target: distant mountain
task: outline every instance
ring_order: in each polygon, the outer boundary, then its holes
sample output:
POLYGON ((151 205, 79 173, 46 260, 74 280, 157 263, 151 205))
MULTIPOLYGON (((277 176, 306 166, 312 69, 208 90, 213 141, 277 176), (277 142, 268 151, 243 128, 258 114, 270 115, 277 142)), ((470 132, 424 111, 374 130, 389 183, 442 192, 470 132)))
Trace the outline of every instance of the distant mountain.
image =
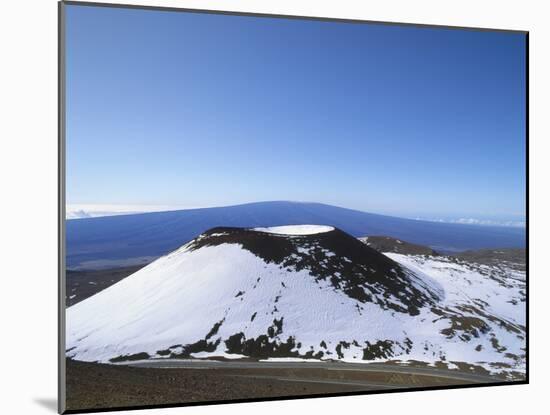
POLYGON ((521 376, 525 368, 525 281, 508 275, 505 270, 485 266, 481 268, 444 258, 395 254, 383 255, 343 231, 329 227, 308 225, 277 228, 246 229, 222 227, 212 229, 115 284, 67 309, 66 355, 76 360, 110 362, 147 359, 224 357, 229 358, 292 358, 353 361, 418 361, 466 370, 477 370, 521 376))
POLYGON ((368 246, 380 252, 384 253, 388 252, 411 255, 439 255, 436 251, 429 247, 412 243, 395 238, 384 236, 370 236, 364 237, 357 238, 368 246))
POLYGON ((291 225, 307 223, 334 226, 356 237, 372 235, 384 235, 406 240, 412 243, 429 246, 437 251, 461 251, 471 249, 508 247, 521 249, 525 244, 525 229, 519 228, 466 225, 421 221, 374 214, 322 204, 279 201, 281 202, 263 202, 223 207, 149 213, 95 218, 75 219, 66 222, 67 229, 66 242, 68 267, 75 269, 96 269, 135 265, 149 262, 189 241, 209 229, 219 226, 252 227, 291 225))

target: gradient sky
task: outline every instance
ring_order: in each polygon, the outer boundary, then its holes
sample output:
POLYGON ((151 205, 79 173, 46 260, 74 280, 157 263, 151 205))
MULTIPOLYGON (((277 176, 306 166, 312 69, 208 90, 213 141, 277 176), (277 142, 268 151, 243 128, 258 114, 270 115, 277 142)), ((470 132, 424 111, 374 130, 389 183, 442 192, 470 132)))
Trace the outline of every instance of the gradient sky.
POLYGON ((92 7, 69 5, 67 9, 67 203, 200 206, 223 205, 265 200, 316 201, 368 211, 413 217, 468 217, 514 219, 525 217, 525 39, 524 34, 231 16, 92 7))

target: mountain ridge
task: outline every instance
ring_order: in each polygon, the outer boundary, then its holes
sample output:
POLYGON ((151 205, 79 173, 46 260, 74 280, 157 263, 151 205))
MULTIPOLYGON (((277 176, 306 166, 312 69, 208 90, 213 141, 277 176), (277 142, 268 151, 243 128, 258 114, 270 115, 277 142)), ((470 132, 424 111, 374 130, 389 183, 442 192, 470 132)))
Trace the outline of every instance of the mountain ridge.
POLYGON ((309 223, 334 226, 356 237, 372 235, 387 235, 421 245, 427 245, 436 250, 460 251, 468 249, 522 247, 525 243, 525 229, 427 222, 369 213, 317 203, 282 202, 260 202, 225 207, 184 210, 70 220, 66 222, 67 266, 71 269, 94 269, 134 265, 148 262, 175 249, 209 229, 219 226, 230 226, 251 228, 309 223))

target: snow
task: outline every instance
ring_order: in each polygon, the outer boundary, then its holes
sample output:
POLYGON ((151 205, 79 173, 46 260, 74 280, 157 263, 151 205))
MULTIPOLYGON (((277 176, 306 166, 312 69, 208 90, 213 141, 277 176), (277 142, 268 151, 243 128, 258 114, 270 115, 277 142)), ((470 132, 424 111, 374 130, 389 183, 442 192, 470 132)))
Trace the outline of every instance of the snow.
MULTIPOLYGON (((234 360, 238 359, 247 358, 247 356, 239 354, 233 354, 222 352, 223 353, 218 353, 217 352, 216 357, 226 358, 224 359, 234 360)), ((205 352, 198 352, 196 353, 191 353, 190 356, 196 359, 200 359, 207 358, 211 357, 211 353, 205 352)), ((180 360, 186 360, 184 359, 177 359, 180 360)))
MULTIPOLYGON (((95 295, 67 309, 67 349, 74 347, 70 354, 79 360, 106 361, 116 356, 144 352, 154 355, 172 345, 193 343, 204 338, 216 323, 225 319, 218 332, 212 339, 225 338, 242 331, 247 338, 254 338, 266 333, 266 329, 273 324, 274 319, 284 318, 281 340, 285 341, 293 335, 303 344, 301 350, 305 353, 312 347, 317 348, 323 339, 333 350, 341 340, 351 341, 356 338, 374 341, 390 336, 394 326, 403 324, 398 320, 392 325, 389 320, 396 320, 374 303, 361 304, 334 288, 329 281, 318 282, 305 270, 290 273, 275 264, 269 264, 235 244, 225 244, 192 251, 182 249, 160 259, 95 295), (369 319, 362 318, 355 307, 359 303, 369 319), (242 290, 242 296, 235 297, 242 290), (256 311, 254 320, 250 321, 256 311)), ((219 355, 226 352, 223 341, 213 355, 219 355)))
POLYGON ((470 302, 474 299, 480 299, 490 304, 487 311, 522 325, 525 325, 525 308, 516 306, 509 302, 514 299, 518 300, 521 296, 520 291, 525 288, 524 280, 514 281, 514 277, 517 271, 505 270, 504 282, 512 287, 503 286, 501 279, 489 278, 478 271, 495 272, 500 277, 499 273, 491 267, 484 265, 476 267, 469 266, 465 263, 455 263, 439 257, 430 257, 426 259, 421 256, 414 256, 391 253, 384 254, 417 274, 421 273, 433 279, 442 285, 446 296, 446 303, 454 304, 470 302))
POLYGON ((272 357, 270 358, 265 359, 261 359, 258 361, 267 362, 291 362, 312 363, 318 363, 323 361, 319 359, 291 358, 293 357, 278 357, 276 358, 272 357))
POLYGON ((309 235, 323 233, 333 231, 334 227, 322 225, 287 225, 289 226, 266 227, 253 228, 254 231, 264 232, 268 233, 284 235, 309 235))
MULTIPOLYGON (((386 253, 391 258, 413 272, 431 278, 442 286, 445 296, 439 307, 460 311, 467 307, 480 310, 482 314, 464 312, 465 317, 481 318, 489 327, 501 346, 506 348, 505 353, 519 356, 524 355, 522 349, 526 347, 525 337, 522 329, 526 322, 526 312, 524 299, 525 281, 515 279, 511 270, 503 270, 497 267, 477 266, 463 262, 454 262, 445 257, 428 257, 386 253), (520 334, 513 333, 503 328, 499 321, 504 322, 519 330, 520 334), (481 300, 485 306, 478 307, 481 300)), ((453 339, 443 342, 435 336, 430 335, 421 340, 419 336, 411 337, 415 342, 427 340, 435 344, 444 352, 447 361, 461 361, 479 365, 492 372, 496 370, 489 364, 499 362, 508 364, 515 370, 525 373, 525 360, 521 359, 517 362, 513 359, 502 355, 496 351, 491 342, 491 335, 474 338, 469 342, 453 339), (482 351, 477 351, 474 346, 482 346, 482 351)), ((433 325, 416 327, 416 333, 427 332, 435 328, 439 331, 446 326, 441 323, 447 323, 445 319, 434 320, 429 310, 424 310, 418 318, 433 320, 433 325)))

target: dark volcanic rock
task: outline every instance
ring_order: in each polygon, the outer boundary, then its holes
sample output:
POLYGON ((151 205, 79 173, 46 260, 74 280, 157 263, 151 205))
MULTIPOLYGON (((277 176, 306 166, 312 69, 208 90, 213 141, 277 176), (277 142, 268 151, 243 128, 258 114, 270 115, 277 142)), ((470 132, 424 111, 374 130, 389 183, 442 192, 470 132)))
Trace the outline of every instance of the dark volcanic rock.
POLYGON ((469 262, 492 266, 498 266, 507 265, 514 269, 524 271, 526 264, 526 249, 520 249, 503 248, 499 249, 486 249, 465 251, 452 256, 469 262))

